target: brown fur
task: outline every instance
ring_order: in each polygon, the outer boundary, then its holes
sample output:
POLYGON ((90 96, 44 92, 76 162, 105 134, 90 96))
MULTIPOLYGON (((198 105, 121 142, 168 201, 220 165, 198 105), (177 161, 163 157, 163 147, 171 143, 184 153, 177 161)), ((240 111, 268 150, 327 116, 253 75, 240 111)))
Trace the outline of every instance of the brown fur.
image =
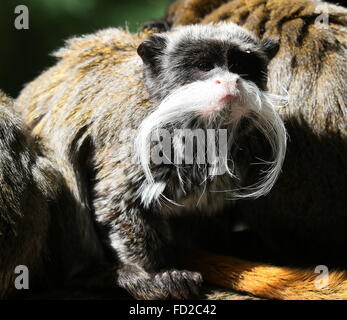
MULTIPOLYGON (((16 108, 22 115, 45 154, 61 172, 63 179, 63 196, 57 200, 57 211, 52 211, 51 215, 54 220, 50 235, 49 249, 52 256, 52 263, 61 267, 63 271, 58 275, 69 284, 73 283, 85 286, 113 287, 122 286, 131 292, 133 296, 143 299, 168 298, 175 289, 170 289, 170 283, 166 286, 153 275, 165 277, 167 282, 171 282, 170 274, 160 270, 158 265, 163 266, 164 254, 162 248, 162 239, 156 234, 164 230, 151 226, 162 223, 148 217, 147 212, 138 203, 136 196, 142 172, 133 150, 124 150, 124 146, 133 148, 133 135, 129 135, 128 129, 136 129, 154 106, 150 101, 142 76, 142 62, 137 53, 137 48, 148 34, 133 35, 126 31, 114 28, 68 41, 66 47, 55 53, 59 60, 57 64, 45 72, 26 87, 16 101, 16 108), (116 235, 124 240, 127 251, 123 262, 118 257, 122 255, 122 241, 117 242, 119 252, 110 248, 109 226, 116 226, 121 231, 116 235), (87 281, 83 274, 88 274, 87 281)), ((173 277, 181 277, 180 281, 185 285, 189 272, 184 273, 172 272, 173 277)), ((192 275, 198 285, 201 281, 200 275, 192 275)), ((184 294, 190 293, 186 289, 184 294)))
POLYGON ((0 91, 0 147, 1 151, 0 162, 0 281, 0 298, 14 294, 15 290, 14 282, 16 277, 15 268, 19 265, 26 265, 32 274, 29 285, 34 285, 40 282, 44 282, 43 278, 37 276, 45 270, 45 264, 47 257, 47 246, 48 228, 50 219, 49 212, 49 200, 55 198, 57 193, 56 186, 59 180, 57 175, 48 160, 41 157, 27 129, 14 111, 12 100, 0 91))
MULTIPOLYGON (((111 159, 113 150, 119 150, 119 130, 131 127, 131 118, 127 124, 119 121, 123 113, 134 104, 142 107, 131 117, 141 119, 141 109, 144 113, 149 105, 147 94, 142 83, 140 69, 133 66, 133 61, 138 58, 136 51, 144 36, 136 36, 124 31, 114 31, 117 36, 114 40, 106 41, 98 34, 83 39, 71 40, 66 47, 55 54, 61 59, 57 65, 48 70, 26 87, 16 101, 16 107, 21 113, 25 121, 38 141, 46 156, 51 159, 60 170, 63 177, 64 197, 63 202, 69 203, 57 216, 63 229, 73 228, 74 230, 63 235, 56 233, 52 250, 58 251, 68 279, 72 277, 87 266, 104 262, 104 251, 98 238, 89 210, 94 205, 90 199, 91 195, 97 191, 88 183, 94 179, 94 167, 98 166, 97 179, 104 182, 104 187, 108 188, 121 182, 122 174, 115 180, 109 175, 118 159, 111 159), (107 97, 96 99, 98 92, 106 86, 112 87, 107 97), (94 74, 101 74, 97 83, 88 78, 94 74), (93 142, 94 138, 104 142, 95 147, 93 142), (127 92, 128 102, 124 96, 121 92, 127 92), (107 83, 112 78, 117 84, 107 83), (63 245, 74 242, 75 246, 63 245), (118 104, 124 108, 113 107, 118 104), (114 101, 107 105, 107 101, 114 101), (106 77, 101 75, 112 75, 106 77)), ((130 167, 130 162, 123 163, 130 167)))
POLYGON ((262 263, 251 262, 231 257, 211 254, 210 252, 197 251, 193 253, 189 252, 183 259, 185 265, 192 269, 201 272, 205 280, 210 283, 242 292, 269 299, 292 300, 347 300, 347 273, 344 271, 334 271, 329 274, 329 285, 324 288, 317 287, 316 282, 318 274, 314 272, 314 268, 310 269, 280 267, 269 265, 262 263))

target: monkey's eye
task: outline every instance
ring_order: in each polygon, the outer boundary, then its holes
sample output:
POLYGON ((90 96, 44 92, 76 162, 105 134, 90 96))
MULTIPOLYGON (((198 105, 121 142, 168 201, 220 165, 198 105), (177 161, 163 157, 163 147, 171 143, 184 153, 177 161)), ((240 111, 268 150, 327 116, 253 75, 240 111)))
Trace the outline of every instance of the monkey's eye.
POLYGON ((197 64, 197 67, 200 71, 207 72, 213 69, 214 67, 215 66, 211 63, 207 61, 202 61, 197 64))

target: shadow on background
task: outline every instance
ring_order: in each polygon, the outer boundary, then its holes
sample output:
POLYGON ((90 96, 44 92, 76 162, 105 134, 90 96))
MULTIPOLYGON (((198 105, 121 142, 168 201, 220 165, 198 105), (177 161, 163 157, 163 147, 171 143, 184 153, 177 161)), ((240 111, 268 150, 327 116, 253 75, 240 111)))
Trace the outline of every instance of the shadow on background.
POLYGON ((75 35, 91 33, 103 28, 109 27, 126 26, 132 31, 137 31, 143 22, 162 17, 171 0, 0 0, 0 37, 2 45, 0 49, 0 88, 15 98, 25 84, 37 76, 45 69, 53 64, 55 59, 49 55, 64 44, 64 40, 75 35), (17 15, 14 12, 17 5, 26 5, 29 9, 29 30, 17 30, 13 24, 17 15))

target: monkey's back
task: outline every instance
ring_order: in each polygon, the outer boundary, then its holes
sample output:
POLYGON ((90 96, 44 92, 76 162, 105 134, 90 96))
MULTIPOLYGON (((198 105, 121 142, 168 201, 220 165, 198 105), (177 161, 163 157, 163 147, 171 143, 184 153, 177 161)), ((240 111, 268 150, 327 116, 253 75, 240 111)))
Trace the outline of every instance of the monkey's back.
POLYGON ((137 129, 139 124, 152 107, 143 82, 141 68, 141 60, 137 55, 137 46, 147 34, 133 35, 126 31, 114 28, 104 30, 94 34, 69 40, 66 46, 54 54, 59 60, 56 65, 44 72, 36 79, 27 85, 15 102, 16 108, 21 114, 43 152, 59 169, 63 177, 63 194, 60 200, 60 212, 53 214, 59 227, 55 232, 53 238, 55 252, 60 252, 62 261, 68 271, 73 273, 83 268, 88 259, 100 261, 104 258, 104 252, 94 226, 92 215, 95 190, 93 185, 96 180, 111 180, 115 188, 115 196, 123 197, 127 181, 121 182, 134 171, 133 162, 128 158, 135 155, 130 152, 122 152, 121 145, 132 145, 133 137, 129 129, 137 129))
MULTIPOLYGON (((66 46, 55 53, 59 60, 57 64, 43 73, 36 79, 27 85, 16 101, 16 108, 20 111, 35 137, 39 137, 47 155, 55 159, 64 172, 65 178, 73 191, 78 183, 73 167, 74 158, 88 137, 97 143, 97 147, 100 152, 113 152, 105 149, 109 142, 108 147, 117 148, 117 144, 121 130, 136 128, 150 106, 149 99, 142 80, 141 61, 136 52, 138 46, 146 35, 133 35, 126 31, 114 28, 101 31, 95 34, 69 40, 66 46)), ((78 197, 78 190, 74 190, 76 197, 78 197)))

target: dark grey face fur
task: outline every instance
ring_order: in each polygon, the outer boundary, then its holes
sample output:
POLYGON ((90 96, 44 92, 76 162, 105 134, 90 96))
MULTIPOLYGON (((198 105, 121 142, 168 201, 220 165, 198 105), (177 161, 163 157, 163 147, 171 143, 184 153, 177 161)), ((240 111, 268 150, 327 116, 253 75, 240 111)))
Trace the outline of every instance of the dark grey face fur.
POLYGON ((206 80, 220 71, 227 71, 238 75, 242 78, 253 82, 262 90, 266 90, 267 74, 267 65, 269 61, 276 53, 278 49, 278 42, 274 39, 268 39, 261 41, 236 25, 230 24, 230 35, 225 35, 228 30, 224 24, 220 29, 220 40, 217 34, 206 33, 206 26, 191 26, 179 28, 175 31, 151 36, 139 46, 138 52, 144 63, 144 73, 146 84, 152 97, 160 101, 171 92, 181 86, 200 80, 206 80), (170 39, 175 32, 175 40, 170 39))

